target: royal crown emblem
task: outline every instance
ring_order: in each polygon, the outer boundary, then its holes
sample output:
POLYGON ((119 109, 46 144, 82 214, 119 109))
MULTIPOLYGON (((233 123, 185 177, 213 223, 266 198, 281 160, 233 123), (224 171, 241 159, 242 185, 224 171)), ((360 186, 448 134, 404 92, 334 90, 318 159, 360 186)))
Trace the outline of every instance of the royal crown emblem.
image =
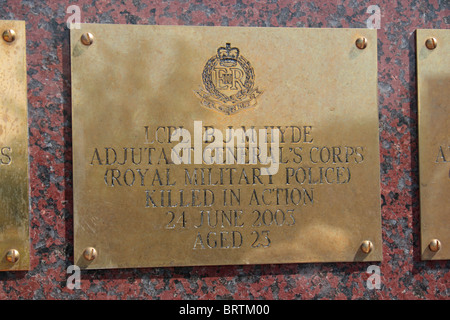
POLYGON ((202 77, 204 88, 194 92, 201 98, 201 104, 208 108, 213 109, 228 115, 233 114, 243 109, 247 109, 256 105, 256 99, 262 92, 254 87, 255 76, 253 68, 248 60, 241 55, 239 49, 235 47, 231 47, 231 43, 226 43, 226 47, 218 47, 217 54, 208 60, 203 70, 202 77))

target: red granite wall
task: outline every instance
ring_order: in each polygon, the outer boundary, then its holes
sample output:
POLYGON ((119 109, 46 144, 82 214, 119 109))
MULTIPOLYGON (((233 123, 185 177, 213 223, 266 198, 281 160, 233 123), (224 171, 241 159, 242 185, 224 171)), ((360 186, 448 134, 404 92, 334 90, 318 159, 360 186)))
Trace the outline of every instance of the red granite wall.
POLYGON ((195 0, 191 1, 105 0, 62 1, 0 0, 0 19, 26 20, 27 36, 31 210, 30 214, 31 270, 27 272, 0 272, 0 299, 272 299, 450 299, 450 261, 421 262, 419 248, 420 234, 418 170, 416 73, 415 60, 415 30, 419 28, 450 28, 450 11, 448 1, 442 0, 357 1, 353 0, 290 1, 286 0, 258 1, 239 0, 233 1, 195 0), (366 28, 366 21, 371 14, 365 11, 371 5, 378 5, 381 13, 381 27, 378 31, 378 47, 381 186, 383 243, 383 262, 375 263, 381 270, 381 290, 369 290, 366 284, 368 263, 335 263, 132 269, 99 271, 83 271, 81 275, 81 289, 70 290, 66 286, 68 266, 73 264, 73 226, 71 130, 71 98, 69 32, 65 23, 70 15, 65 12, 69 5, 78 5, 81 10, 81 22, 100 23, 181 25, 208 25, 265 27, 366 28))

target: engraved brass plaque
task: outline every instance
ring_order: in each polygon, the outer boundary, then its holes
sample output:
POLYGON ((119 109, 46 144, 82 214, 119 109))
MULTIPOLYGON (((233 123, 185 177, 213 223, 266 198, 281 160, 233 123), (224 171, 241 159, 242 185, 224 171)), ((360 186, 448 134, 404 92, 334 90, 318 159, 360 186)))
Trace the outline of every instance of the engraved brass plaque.
POLYGON ((449 196, 450 190, 450 30, 417 30, 416 38, 417 42, 417 65, 419 128, 419 152, 420 186, 421 251, 423 260, 433 260, 450 259, 450 200, 449 196))
POLYGON ((26 43, 25 21, 0 21, 0 55, 1 59, 0 68, 0 204, 0 270, 29 270, 29 216, 28 193, 28 132, 27 107, 26 43))
POLYGON ((377 91, 377 30, 158 26, 82 24, 80 29, 71 29, 72 98, 74 189, 74 262, 84 269, 109 268, 348 261, 380 261, 382 256, 379 175, 379 153, 377 91))

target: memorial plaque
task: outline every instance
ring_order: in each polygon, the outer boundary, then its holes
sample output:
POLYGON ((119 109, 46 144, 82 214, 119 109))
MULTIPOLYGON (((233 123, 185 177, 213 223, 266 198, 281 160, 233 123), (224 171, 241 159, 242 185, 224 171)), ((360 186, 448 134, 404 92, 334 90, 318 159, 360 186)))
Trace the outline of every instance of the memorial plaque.
POLYGON ((380 261, 382 256, 380 202, 378 117, 377 96, 377 30, 160 26, 82 24, 80 29, 71 30, 72 104, 74 199, 74 263, 86 269, 174 266, 356 261, 380 261))
POLYGON ((417 42, 417 68, 419 127, 419 152, 420 186, 421 251, 423 260, 431 260, 450 259, 450 200, 449 196, 450 190, 450 30, 417 30, 416 38, 417 42))
POLYGON ((0 201, 0 270, 29 270, 29 216, 28 193, 28 140, 27 103, 26 43, 25 21, 0 21, 0 54, 1 58, 0 71, 0 201))

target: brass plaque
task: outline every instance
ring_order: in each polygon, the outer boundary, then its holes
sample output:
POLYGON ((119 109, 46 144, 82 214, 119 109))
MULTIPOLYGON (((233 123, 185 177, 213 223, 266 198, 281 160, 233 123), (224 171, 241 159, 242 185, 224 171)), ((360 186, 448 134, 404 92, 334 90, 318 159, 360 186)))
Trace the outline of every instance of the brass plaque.
POLYGON ((81 29, 71 29, 74 193, 74 259, 76 264, 87 269, 141 267, 351 261, 377 261, 382 259, 379 175, 379 153, 377 91, 377 30, 158 26, 82 24, 81 29))
POLYGON ((417 30, 416 38, 417 42, 417 65, 419 128, 419 153, 420 187, 421 252, 423 260, 433 260, 450 259, 450 120, 450 30, 417 30))
POLYGON ((0 204, 0 270, 29 270, 29 216, 28 193, 28 132, 27 107, 26 43, 25 21, 0 21, 0 55, 1 59, 0 68, 0 204))

